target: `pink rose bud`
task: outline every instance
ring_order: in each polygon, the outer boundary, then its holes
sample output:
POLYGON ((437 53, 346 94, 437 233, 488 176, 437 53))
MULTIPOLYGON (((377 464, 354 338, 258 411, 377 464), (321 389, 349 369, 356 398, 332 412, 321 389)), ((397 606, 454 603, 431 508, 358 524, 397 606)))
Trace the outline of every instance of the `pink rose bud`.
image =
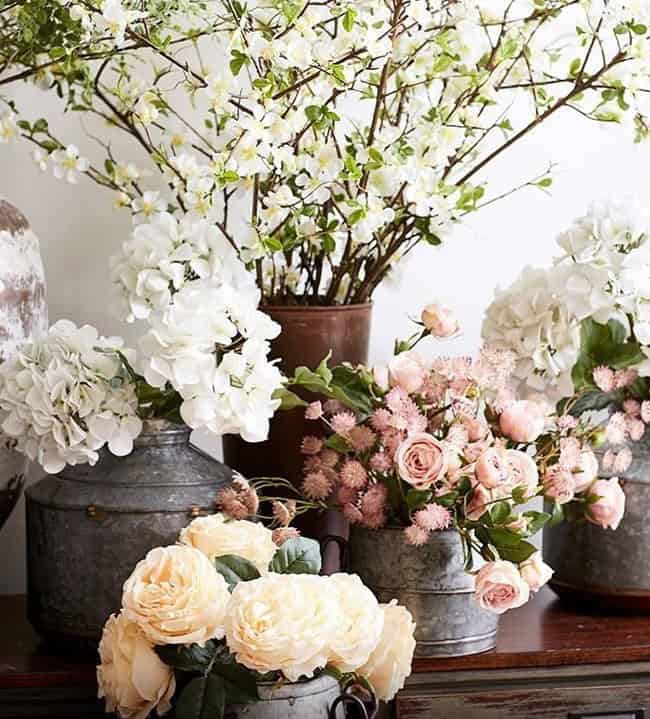
POLYGON ((459 329, 459 323, 454 312, 450 309, 442 305, 434 303, 426 306, 423 311, 421 317, 422 322, 431 335, 438 338, 447 338, 457 333, 459 329))
POLYGON ((426 372, 421 359, 417 353, 413 352, 404 352, 394 357, 389 364, 388 369, 391 385, 402 389, 409 394, 417 393, 422 387, 426 376, 426 372))
POLYGON ((543 408, 537 403, 527 400, 519 400, 511 403, 506 407, 500 417, 500 430, 508 437, 517 443, 527 443, 534 442, 544 430, 545 424, 545 413, 543 408))
POLYGON ((530 587, 522 577, 517 567, 509 562, 499 560, 487 563, 478 573, 476 577, 474 598, 482 608, 497 614, 501 614, 508 610, 521 606, 528 601, 530 594, 530 587))
POLYGON ((554 572, 551 567, 543 561, 541 552, 536 552, 530 558, 519 565, 519 569, 522 577, 529 587, 531 591, 536 592, 550 580, 554 572))
POLYGON ((438 480, 443 478, 447 471, 447 454, 443 445, 431 435, 424 433, 416 433, 411 435, 400 444, 395 455, 395 459, 400 477, 406 482, 419 489, 428 489, 438 480))
POLYGON ((623 517, 625 509, 625 495, 617 478, 596 480, 590 489, 590 497, 599 497, 596 501, 587 505, 586 516, 589 521, 604 528, 617 529, 623 517))

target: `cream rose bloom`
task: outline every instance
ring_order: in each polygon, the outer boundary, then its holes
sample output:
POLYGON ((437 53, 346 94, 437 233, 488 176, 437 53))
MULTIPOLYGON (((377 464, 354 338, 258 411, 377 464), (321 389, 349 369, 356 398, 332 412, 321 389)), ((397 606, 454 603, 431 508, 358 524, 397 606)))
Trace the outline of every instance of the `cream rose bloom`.
POLYGON ((111 616, 106 623, 99 646, 100 664, 97 668, 98 696, 106 699, 106 712, 114 712, 124 719, 145 719, 155 708, 160 717, 171 709, 170 701, 175 691, 175 679, 172 669, 162 662, 138 626, 121 614, 111 616))
POLYGON ((329 643, 338 630, 340 615, 337 592, 327 578, 313 575, 282 575, 271 573, 266 576, 247 582, 240 582, 233 591, 226 615, 226 639, 229 649, 235 654, 237 661, 250 669, 265 673, 271 671, 281 671, 289 681, 296 681, 302 677, 312 677, 315 670, 328 664, 330 650, 329 643))
POLYGON ((129 619, 137 623, 149 640, 156 644, 183 644, 194 643, 203 644, 211 638, 223 638, 225 612, 230 596, 225 580, 214 568, 207 557, 197 549, 185 546, 157 547, 148 553, 145 559, 139 562, 131 575, 124 584, 122 602, 124 612, 129 619))
POLYGON ((340 611, 340 621, 336 631, 330 639, 330 663, 343 672, 351 672, 367 662, 370 655, 380 640, 384 623, 384 614, 371 590, 363 584, 358 576, 341 573, 332 575, 327 580, 337 594, 337 600, 340 611))
POLYGON ((372 652, 366 664, 358 669, 358 673, 366 678, 374 688, 378 701, 391 701, 404 685, 406 678, 411 674, 411 666, 416 644, 414 636, 415 624, 409 611, 394 600, 390 604, 380 605, 384 615, 384 625, 381 637, 378 644, 372 652))
POLYGON ((180 543, 196 548, 212 560, 216 557, 227 555, 236 555, 252 562, 261 573, 267 573, 269 565, 277 549, 277 545, 273 541, 272 532, 261 524, 244 520, 228 521, 221 513, 197 518, 181 531, 179 538, 180 543))
POLYGON ((542 560, 542 553, 538 551, 531 556, 530 558, 519 565, 519 569, 522 577, 529 587, 531 591, 536 592, 550 580, 554 573, 552 568, 542 560))

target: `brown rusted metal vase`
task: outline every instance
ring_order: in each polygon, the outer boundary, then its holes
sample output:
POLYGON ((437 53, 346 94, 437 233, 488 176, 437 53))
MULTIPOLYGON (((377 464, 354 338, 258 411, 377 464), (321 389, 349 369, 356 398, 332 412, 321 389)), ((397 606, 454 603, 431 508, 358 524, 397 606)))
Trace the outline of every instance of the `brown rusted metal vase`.
MULTIPOLYGON (((355 364, 368 362, 372 304, 346 306, 322 307, 267 306, 262 308, 282 327, 282 332, 272 344, 272 356, 280 361, 280 369, 289 376, 299 366, 315 367, 331 351, 330 367, 347 361, 355 364)), ((303 458, 299 450, 301 441, 305 434, 319 433, 318 424, 304 419, 304 410, 279 411, 272 420, 268 441, 250 444, 233 435, 223 437, 224 463, 248 477, 265 476, 285 477, 297 485, 301 482, 303 458)), ((301 528, 305 534, 322 539, 325 534, 338 536, 346 535, 345 524, 337 513, 331 513, 328 518, 308 516, 301 528)))

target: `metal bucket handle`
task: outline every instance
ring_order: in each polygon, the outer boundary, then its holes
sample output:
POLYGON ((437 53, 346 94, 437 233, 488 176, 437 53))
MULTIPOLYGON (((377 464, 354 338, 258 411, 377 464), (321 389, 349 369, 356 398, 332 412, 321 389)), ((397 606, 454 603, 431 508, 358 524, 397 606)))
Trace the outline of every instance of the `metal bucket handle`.
POLYGON ((352 693, 353 688, 361 685, 353 680, 342 689, 341 694, 333 702, 329 710, 328 719, 336 719, 336 710, 340 704, 345 707, 347 704, 355 706, 360 712, 361 719, 375 719, 377 715, 379 707, 374 693, 371 693, 372 699, 372 707, 369 712, 365 702, 358 696, 352 693))

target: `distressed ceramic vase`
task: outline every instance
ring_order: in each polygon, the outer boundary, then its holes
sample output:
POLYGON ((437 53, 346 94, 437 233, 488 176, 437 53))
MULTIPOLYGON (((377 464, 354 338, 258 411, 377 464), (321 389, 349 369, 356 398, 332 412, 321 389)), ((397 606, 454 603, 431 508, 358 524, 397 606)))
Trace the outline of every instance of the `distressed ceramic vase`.
MULTIPOLYGON (((48 325, 45 280, 38 239, 31 229, 27 220, 15 207, 0 197, 0 363, 10 358, 18 345, 45 333, 48 325)), ((0 529, 9 516, 22 493, 28 464, 24 456, 13 450, 14 441, 0 435, 0 529)))

